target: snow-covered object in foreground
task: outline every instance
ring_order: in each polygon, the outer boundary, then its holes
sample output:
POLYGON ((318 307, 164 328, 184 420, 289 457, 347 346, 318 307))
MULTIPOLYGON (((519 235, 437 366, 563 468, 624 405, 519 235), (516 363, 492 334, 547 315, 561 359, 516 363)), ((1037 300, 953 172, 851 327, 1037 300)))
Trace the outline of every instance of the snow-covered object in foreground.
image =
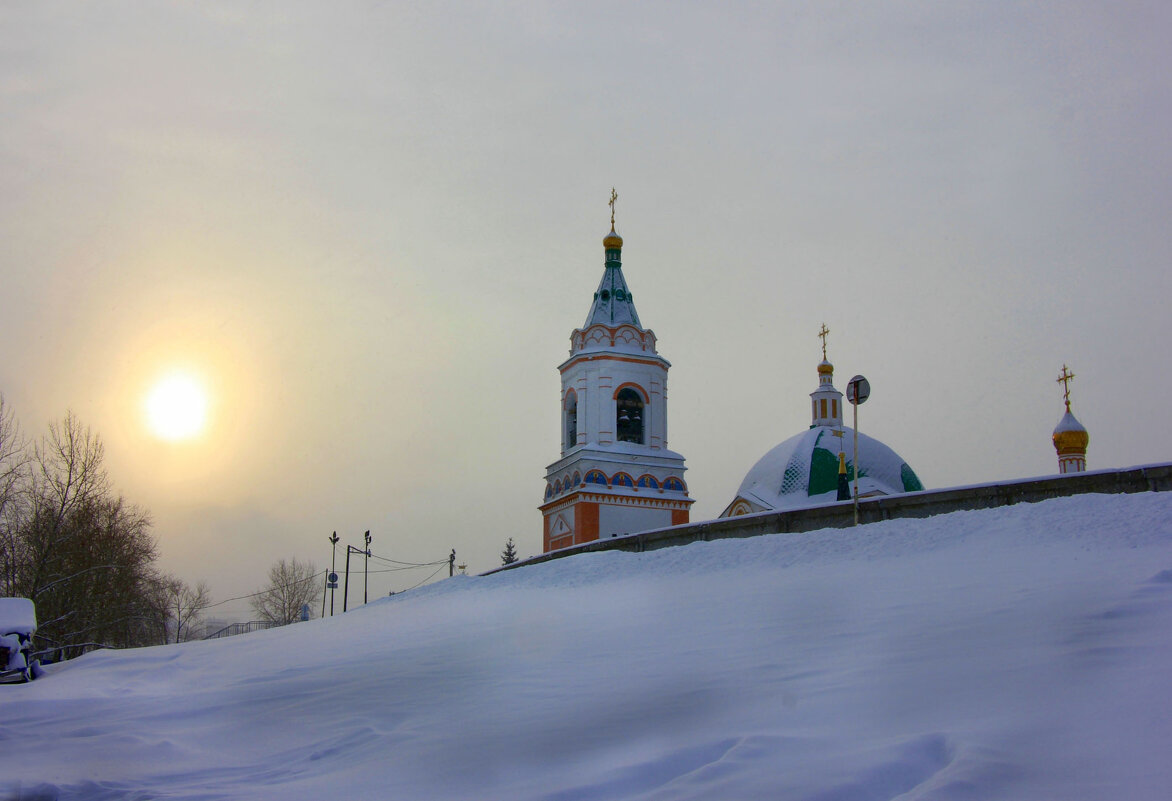
POLYGON ((27 638, 31 637, 35 632, 37 628, 34 603, 30 599, 5 597, 0 599, 0 634, 19 634, 27 638))
POLYGON ((0 598, 0 679, 7 681, 31 679, 34 674, 40 675, 40 665, 34 661, 30 664, 28 657, 28 652, 31 646, 31 639, 37 628, 34 603, 30 600, 23 598, 0 598))
POLYGON ((864 537, 841 529, 704 542, 642 553, 596 552, 481 577, 458 576, 329 618, 220 640, 94 653, 48 668, 51 680, 0 688, 0 798, 286 801, 293 799, 506 799, 510 801, 764 799, 792 801, 1167 800, 1172 782, 1172 692, 1172 492, 1060 498, 1039 503, 867 524, 864 537))

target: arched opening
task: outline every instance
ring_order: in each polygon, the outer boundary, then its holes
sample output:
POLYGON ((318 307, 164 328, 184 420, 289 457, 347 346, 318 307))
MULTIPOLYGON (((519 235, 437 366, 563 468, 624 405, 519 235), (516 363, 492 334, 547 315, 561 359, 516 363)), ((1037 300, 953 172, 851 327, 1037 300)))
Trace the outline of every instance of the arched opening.
POLYGON ((616 398, 616 422, 617 440, 621 442, 644 443, 644 423, 643 419, 644 407, 643 399, 637 391, 630 387, 625 387, 618 392, 616 398))
POLYGON ((565 404, 565 450, 568 450, 576 446, 577 442, 578 431, 577 412, 577 402, 576 393, 571 389, 567 394, 565 404))

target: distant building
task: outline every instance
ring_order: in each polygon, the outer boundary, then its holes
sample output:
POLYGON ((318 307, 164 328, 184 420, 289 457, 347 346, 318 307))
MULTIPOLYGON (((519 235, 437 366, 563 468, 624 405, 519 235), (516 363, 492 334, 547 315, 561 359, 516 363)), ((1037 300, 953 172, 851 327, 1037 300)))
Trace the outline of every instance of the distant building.
POLYGON ((571 333, 569 358, 558 367, 561 377, 561 457, 548 467, 542 512, 544 520, 543 548, 546 552, 607 537, 689 522, 691 501, 684 478, 684 457, 667 448, 667 375, 671 364, 657 353, 655 333, 641 325, 621 267, 622 238, 614 231, 613 192, 611 230, 604 239, 605 269, 584 325, 571 333))

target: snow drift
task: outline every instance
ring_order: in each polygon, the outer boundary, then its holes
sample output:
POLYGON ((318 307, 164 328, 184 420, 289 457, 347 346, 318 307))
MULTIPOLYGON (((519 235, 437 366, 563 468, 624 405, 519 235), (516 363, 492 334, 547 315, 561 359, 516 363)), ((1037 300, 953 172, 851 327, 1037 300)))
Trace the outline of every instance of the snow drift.
POLYGON ((120 652, 99 652, 51 669, 42 682, 0 688, 0 797, 226 799, 392 798, 623 799, 1037 799, 1166 798, 1172 782, 1172 693, 1172 494, 1069 497, 1035 504, 800 534, 701 543, 642 554, 607 552, 582 555, 485 577, 457 577, 328 619, 233 638, 120 652))

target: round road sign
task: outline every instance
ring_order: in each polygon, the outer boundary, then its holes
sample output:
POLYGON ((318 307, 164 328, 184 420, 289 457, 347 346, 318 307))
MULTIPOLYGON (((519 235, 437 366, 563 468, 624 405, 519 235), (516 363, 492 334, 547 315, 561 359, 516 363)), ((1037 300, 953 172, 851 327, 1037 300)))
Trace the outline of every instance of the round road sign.
POLYGON ((859 405, 866 401, 870 393, 870 385, 866 378, 861 375, 856 375, 848 381, 847 390, 847 398, 849 402, 855 405, 859 405))
POLYGON ((338 575, 334 572, 330 572, 327 578, 330 583, 336 583, 338 580, 338 575))

